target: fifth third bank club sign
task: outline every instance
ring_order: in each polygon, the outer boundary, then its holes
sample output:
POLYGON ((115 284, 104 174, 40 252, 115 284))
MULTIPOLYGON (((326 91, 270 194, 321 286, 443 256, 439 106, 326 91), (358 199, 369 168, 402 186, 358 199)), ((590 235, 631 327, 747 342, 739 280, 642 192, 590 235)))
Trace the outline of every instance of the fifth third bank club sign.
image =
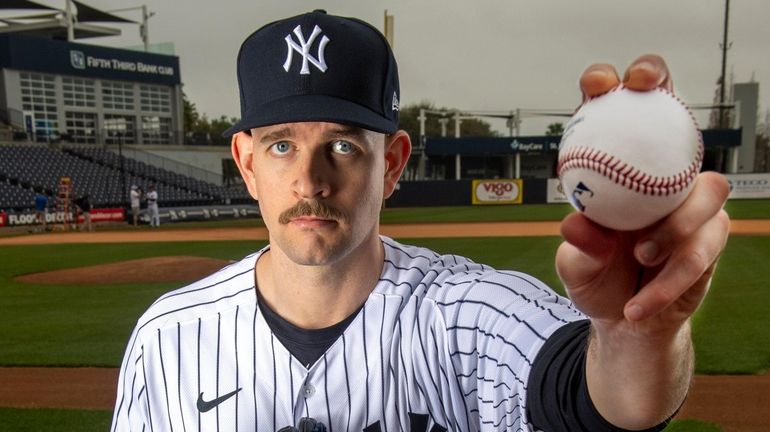
POLYGON ((472 201, 473 205, 483 205, 522 204, 522 183, 521 179, 495 179, 493 180, 473 180, 472 185, 473 190, 472 201))

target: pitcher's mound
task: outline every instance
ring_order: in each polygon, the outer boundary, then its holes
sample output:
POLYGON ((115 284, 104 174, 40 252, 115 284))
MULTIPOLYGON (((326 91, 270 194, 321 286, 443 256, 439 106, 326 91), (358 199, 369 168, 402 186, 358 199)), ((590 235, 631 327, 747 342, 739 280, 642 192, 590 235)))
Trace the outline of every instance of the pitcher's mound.
POLYGON ((42 284, 67 285, 102 284, 172 282, 185 282, 194 281, 211 274, 229 264, 227 260, 190 256, 165 256, 125 261, 114 263, 52 271, 19 276, 14 279, 20 282, 42 284))

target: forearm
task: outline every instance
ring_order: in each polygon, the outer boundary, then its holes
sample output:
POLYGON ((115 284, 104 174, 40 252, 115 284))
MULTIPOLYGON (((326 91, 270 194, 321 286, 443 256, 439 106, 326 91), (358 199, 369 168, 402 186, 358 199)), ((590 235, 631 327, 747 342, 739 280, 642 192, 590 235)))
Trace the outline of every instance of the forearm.
POLYGON ((693 369, 693 355, 689 323, 687 322, 671 335, 644 336, 624 334, 593 324, 586 359, 586 379, 591 400, 601 415, 609 422, 619 427, 632 430, 649 428, 669 418, 681 405, 688 391, 693 369))

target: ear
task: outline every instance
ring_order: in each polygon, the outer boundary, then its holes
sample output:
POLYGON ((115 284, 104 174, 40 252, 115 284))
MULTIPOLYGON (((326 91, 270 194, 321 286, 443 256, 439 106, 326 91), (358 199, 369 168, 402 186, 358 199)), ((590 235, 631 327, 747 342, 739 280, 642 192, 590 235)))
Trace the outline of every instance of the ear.
POLYGON ((252 136, 244 132, 240 132, 232 136, 231 141, 231 149, 234 160, 238 168, 246 186, 251 196, 256 200, 258 200, 254 178, 253 163, 253 154, 254 148, 252 136))
POLYGON ((400 177, 408 162, 411 152, 411 142, 408 134, 403 130, 399 130, 393 134, 385 136, 385 159, 386 163, 384 180, 383 199, 387 199, 391 196, 400 177))

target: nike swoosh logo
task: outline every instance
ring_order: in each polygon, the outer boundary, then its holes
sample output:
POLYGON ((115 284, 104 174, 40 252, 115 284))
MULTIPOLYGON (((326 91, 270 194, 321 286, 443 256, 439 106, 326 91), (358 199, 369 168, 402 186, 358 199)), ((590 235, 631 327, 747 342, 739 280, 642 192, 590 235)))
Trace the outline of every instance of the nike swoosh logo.
POLYGON ((237 393, 243 389, 241 387, 236 390, 231 392, 224 395, 218 397, 210 401, 205 401, 203 398, 203 392, 201 392, 197 400, 197 407, 200 412, 204 413, 209 411, 226 400, 233 396, 237 393))

